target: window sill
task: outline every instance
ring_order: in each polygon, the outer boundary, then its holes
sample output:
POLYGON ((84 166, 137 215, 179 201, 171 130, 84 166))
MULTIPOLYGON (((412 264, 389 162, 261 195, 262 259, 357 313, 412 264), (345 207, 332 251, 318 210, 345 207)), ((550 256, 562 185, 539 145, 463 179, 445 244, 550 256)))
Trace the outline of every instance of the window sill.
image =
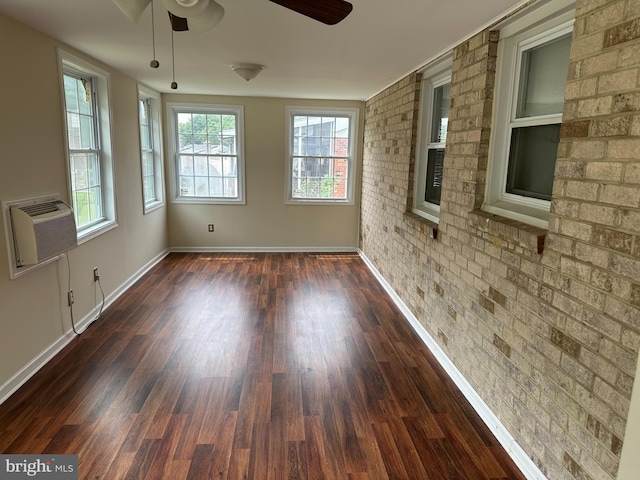
POLYGON ((90 240, 99 236, 104 233, 116 228, 119 225, 113 220, 107 220, 92 227, 88 229, 78 232, 78 245, 82 244, 90 240))
POLYGON ((244 198, 231 198, 229 199, 213 197, 177 197, 172 199, 172 203, 177 204, 196 204, 194 205, 203 204, 228 205, 246 205, 244 198))
POLYGON ((438 240, 438 232, 439 228, 438 224, 419 215, 412 212, 405 212, 403 218, 405 222, 415 229, 427 235, 434 240, 438 240))
POLYGON ((351 206, 355 203, 351 200, 345 200, 329 199, 325 200, 317 199, 292 199, 290 198, 285 201, 286 205, 325 205, 325 206, 330 205, 337 206, 335 205, 347 206, 351 206))
POLYGON ((164 201, 157 201, 155 202, 151 202, 147 204, 144 205, 144 209, 143 213, 146 215, 165 206, 164 201))
POLYGON ((469 213, 469 226, 481 232, 513 244, 526 250, 531 251, 537 254, 542 254, 544 247, 547 230, 542 228, 480 210, 474 210, 469 213))

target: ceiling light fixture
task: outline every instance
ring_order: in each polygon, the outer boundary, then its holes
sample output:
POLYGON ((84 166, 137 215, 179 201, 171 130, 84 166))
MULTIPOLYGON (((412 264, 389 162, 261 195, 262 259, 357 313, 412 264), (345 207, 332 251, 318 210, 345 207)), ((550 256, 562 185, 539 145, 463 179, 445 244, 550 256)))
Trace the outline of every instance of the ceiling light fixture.
POLYGON ((253 79, 265 68, 261 65, 249 63, 236 63, 236 64, 229 65, 233 72, 237 74, 241 78, 247 81, 249 81, 253 79))

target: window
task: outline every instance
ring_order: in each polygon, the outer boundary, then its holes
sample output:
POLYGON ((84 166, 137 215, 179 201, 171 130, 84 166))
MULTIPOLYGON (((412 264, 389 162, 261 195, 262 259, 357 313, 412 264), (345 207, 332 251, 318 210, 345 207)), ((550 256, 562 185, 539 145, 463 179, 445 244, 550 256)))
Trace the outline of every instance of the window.
POLYGON ((100 233, 116 226, 114 176, 111 142, 109 98, 109 78, 108 74, 67 53, 60 50, 59 54, 62 76, 62 93, 65 113, 64 120, 69 184, 79 240, 92 238, 100 233))
POLYGON ((568 73, 572 33, 573 11, 552 12, 549 8, 557 8, 548 4, 537 12, 500 31, 504 38, 500 43, 499 54, 500 61, 496 103, 492 157, 484 209, 493 213, 544 228, 548 227, 548 218, 564 102, 564 94, 568 73), (535 27, 526 26, 527 19, 530 25, 535 22, 535 27))
POLYGON ((140 128, 142 181, 144 214, 164 206, 164 186, 162 171, 162 143, 160 117, 159 95, 155 92, 139 85, 138 92, 139 118, 140 128))
POLYGON ((416 160, 414 195, 412 212, 437 223, 439 219, 443 172, 450 102, 451 72, 451 57, 449 56, 431 66, 423 72, 421 95, 420 118, 418 156, 416 160))
POLYGON ((358 124, 358 109, 312 109, 301 107, 287 107, 288 150, 287 155, 287 203, 340 203, 353 204, 354 163, 355 141, 358 124))
POLYGON ((173 158, 172 179, 173 198, 175 202, 190 203, 244 203, 243 108, 239 106, 189 104, 168 104, 169 114, 169 130, 171 134, 171 149, 173 158))

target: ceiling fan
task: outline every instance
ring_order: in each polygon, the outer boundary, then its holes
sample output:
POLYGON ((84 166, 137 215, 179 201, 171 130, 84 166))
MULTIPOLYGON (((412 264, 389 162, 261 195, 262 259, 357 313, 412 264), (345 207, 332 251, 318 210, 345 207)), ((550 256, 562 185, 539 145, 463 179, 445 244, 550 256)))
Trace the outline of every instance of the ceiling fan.
MULTIPOLYGON (((163 4, 168 11, 173 31, 184 31, 203 32, 216 26, 222 19, 224 15, 224 8, 213 0, 162 0, 163 4)), ((328 25, 335 25, 344 19, 352 10, 352 4, 344 0, 268 0, 301 14, 328 25)), ((152 0, 113 0, 116 4, 131 21, 138 23, 142 14, 152 0)))

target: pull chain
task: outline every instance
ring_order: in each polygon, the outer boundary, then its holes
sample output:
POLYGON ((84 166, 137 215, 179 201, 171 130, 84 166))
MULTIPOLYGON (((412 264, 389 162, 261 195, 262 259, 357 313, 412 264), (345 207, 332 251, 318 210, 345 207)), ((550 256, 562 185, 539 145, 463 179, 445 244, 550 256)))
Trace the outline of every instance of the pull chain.
POLYGON ((171 34, 172 58, 172 70, 173 80, 170 87, 174 90, 178 88, 178 85, 175 80, 175 63, 174 42, 174 32, 172 27, 171 34))
POLYGON ((151 1, 151 9, 152 31, 152 40, 153 58, 151 62, 150 63, 150 67, 153 68, 157 68, 159 67, 159 63, 156 59, 156 55, 155 34, 155 23, 154 8, 153 1, 151 1))

